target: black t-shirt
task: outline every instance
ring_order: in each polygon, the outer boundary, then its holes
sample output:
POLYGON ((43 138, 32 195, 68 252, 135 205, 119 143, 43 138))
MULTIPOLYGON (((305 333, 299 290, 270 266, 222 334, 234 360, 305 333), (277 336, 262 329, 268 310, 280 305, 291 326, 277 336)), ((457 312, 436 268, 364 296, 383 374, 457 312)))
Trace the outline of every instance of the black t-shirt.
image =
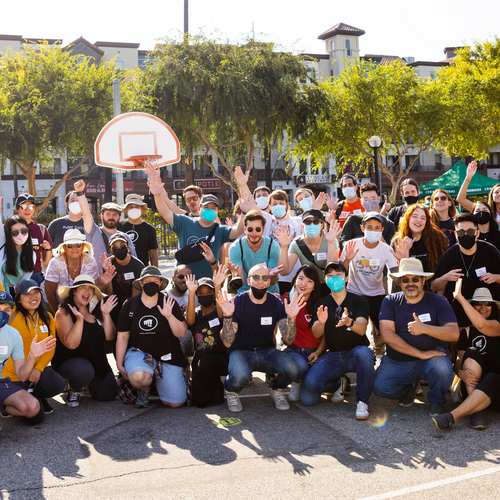
POLYGON ((416 258, 421 261, 423 268, 425 272, 432 272, 432 270, 429 270, 428 256, 428 252, 427 248, 421 237, 418 241, 414 241, 411 248, 410 247, 409 256, 413 258, 416 258))
MULTIPOLYGON (((500 300, 500 287, 498 283, 488 284, 478 278, 486 273, 500 274, 500 252, 492 245, 483 241, 477 241, 477 249, 474 255, 466 255, 461 252, 458 243, 449 248, 443 255, 436 266, 434 280, 441 277, 450 271, 456 269, 461 269, 464 275, 462 279, 462 295, 467 299, 471 299, 475 290, 481 287, 485 287, 489 289, 494 300, 500 300)), ((456 283, 454 282, 448 282, 445 289, 445 296, 452 305, 460 327, 467 326, 471 323, 459 302, 453 300, 453 293, 456 283)))
POLYGON ((198 356, 208 352, 213 353, 225 352, 226 348, 221 339, 220 334, 222 327, 222 320, 218 318, 217 308, 207 315, 202 314, 201 306, 196 309, 195 322, 191 329, 195 344, 195 351, 198 356))
POLYGON ((451 218, 445 221, 440 221, 440 228, 441 230, 448 240, 449 246, 453 245, 457 242, 455 234, 455 231, 454 218, 451 218))
POLYGON ((313 323, 318 320, 317 313, 318 308, 322 305, 328 307, 328 318, 325 324, 324 332, 327 350, 334 352, 348 351, 357 346, 369 346, 369 341, 366 335, 360 336, 345 326, 337 328, 336 325, 338 322, 337 316, 342 315, 346 307, 350 318, 355 321, 357 317, 362 317, 368 320, 369 314, 369 306, 368 301, 365 297, 359 296, 353 293, 348 292, 342 304, 338 305, 334 300, 331 294, 318 300, 315 304, 314 311, 313 323), (339 308, 339 315, 335 314, 339 308))
POLYGON ((115 308, 120 308, 124 301, 132 296, 133 290, 132 284, 134 280, 139 278, 144 265, 140 260, 132 256, 128 264, 124 266, 120 265, 114 256, 112 256, 112 262, 116 269, 116 276, 112 279, 113 294, 117 295, 118 302, 115 308))
MULTIPOLYGON (((474 326, 470 326, 468 337, 466 328, 460 330, 460 336, 456 348, 457 351, 466 350, 470 347, 474 347, 480 351, 485 367, 486 371, 491 372, 500 373, 500 337, 492 337, 479 332, 474 326)), ((496 317, 495 321, 499 321, 496 317)))
POLYGON ((127 234, 133 243, 139 260, 143 262, 144 266, 149 266, 149 249, 158 249, 158 245, 156 237, 156 230, 152 225, 144 221, 140 224, 134 225, 127 221, 121 221, 118 226, 118 230, 127 234))
POLYGON ((407 209, 406 203, 402 205, 398 206, 391 209, 387 215, 387 218, 391 220, 394 224, 396 233, 398 229, 400 221, 407 209))
MULTIPOLYGON (((157 304, 151 308, 147 308, 143 303, 141 299, 142 294, 139 294, 125 301, 118 320, 117 331, 126 332, 130 332, 128 347, 134 347, 153 356, 156 361, 160 360, 162 356, 166 356, 170 355, 170 359, 163 359, 162 361, 178 366, 184 367, 186 363, 185 358, 182 352, 179 338, 175 337, 171 330, 168 320, 162 315, 157 306, 162 305, 167 298, 164 294, 159 293, 157 304)), ((173 313, 174 317, 181 321, 184 321, 184 316, 177 302, 174 302, 173 309, 173 313)))
POLYGON ((490 231, 486 233, 480 233, 479 237, 478 238, 479 240, 486 241, 494 246, 500 251, 500 231, 496 231, 494 232, 490 231))

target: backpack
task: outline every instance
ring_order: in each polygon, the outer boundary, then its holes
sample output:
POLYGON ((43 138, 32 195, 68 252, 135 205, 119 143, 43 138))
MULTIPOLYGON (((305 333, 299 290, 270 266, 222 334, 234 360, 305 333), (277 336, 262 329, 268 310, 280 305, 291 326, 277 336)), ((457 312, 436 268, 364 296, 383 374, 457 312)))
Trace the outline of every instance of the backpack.
POLYGON ((339 220, 339 218, 343 210, 345 200, 343 200, 338 204, 335 215, 336 220, 339 220))

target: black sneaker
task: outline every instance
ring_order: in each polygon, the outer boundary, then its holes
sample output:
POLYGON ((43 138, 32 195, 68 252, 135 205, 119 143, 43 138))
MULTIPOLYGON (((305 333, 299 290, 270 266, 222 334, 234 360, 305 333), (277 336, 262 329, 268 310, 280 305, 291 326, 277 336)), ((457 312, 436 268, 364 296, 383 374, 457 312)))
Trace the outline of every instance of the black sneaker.
POLYGON ((42 398, 41 401, 42 405, 44 409, 44 413, 46 414, 50 414, 54 411, 52 407, 45 398, 42 398))
POLYGON ((455 422, 453 417, 451 413, 441 413, 443 414, 439 414, 432 417, 432 420, 438 430, 443 431, 450 428, 455 422))
POLYGON ((7 418, 11 418, 14 416, 6 412, 1 412, 1 417, 7 419, 7 418))
POLYGON ((68 392, 67 399, 67 406, 71 407, 75 407, 79 406, 80 402, 80 399, 82 395, 81 392, 74 391, 70 389, 68 392))
POLYGON ((415 396, 420 386, 418 382, 414 382, 405 396, 399 400, 399 406, 404 407, 409 407, 413 405, 414 403, 415 396))
POLYGON ((473 429, 479 430, 483 430, 487 427, 486 426, 484 419, 481 412, 477 412, 470 415, 470 427, 473 429))
POLYGON ((433 417, 442 414, 446 413, 445 406, 444 404, 434 403, 430 403, 430 416, 433 417))
POLYGON ((148 399, 149 393, 147 392, 138 390, 137 393, 137 398, 135 402, 135 407, 138 408, 146 408, 148 405, 148 399))

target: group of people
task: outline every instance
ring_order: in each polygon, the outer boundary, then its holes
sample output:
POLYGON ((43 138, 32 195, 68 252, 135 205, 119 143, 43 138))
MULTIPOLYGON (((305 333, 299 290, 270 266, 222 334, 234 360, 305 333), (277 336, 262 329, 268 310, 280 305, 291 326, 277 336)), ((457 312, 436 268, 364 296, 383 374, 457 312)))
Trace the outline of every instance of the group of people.
POLYGON ((95 224, 86 199, 84 181, 78 181, 66 200, 69 214, 45 228, 33 222, 34 200, 27 195, 15 202, 18 215, 6 221, 0 300, 0 368, 0 405, 4 416, 17 415, 36 422, 52 409, 47 399, 66 390, 68 407, 78 406, 85 386, 96 400, 113 400, 117 392, 123 401, 144 409, 155 390, 163 404, 174 409, 187 403, 201 407, 226 403, 231 412, 243 411, 239 394, 252 380, 253 371, 264 372, 275 408, 286 411, 293 400, 312 407, 326 394, 331 403, 342 403, 352 390, 348 373, 356 373, 356 420, 368 420, 370 394, 399 401, 399 406, 412 406, 423 385, 428 385, 429 413, 438 429, 447 429, 463 416, 470 415, 470 426, 478 430, 486 427, 482 409, 500 404, 500 360, 497 354, 500 335, 500 250, 497 238, 500 219, 500 185, 494 187, 488 201, 471 203, 466 198, 467 185, 477 169, 473 161, 457 200, 468 212, 459 214, 449 193, 438 189, 431 197, 430 208, 419 202, 419 186, 413 179, 405 179, 400 187, 404 204, 393 208, 381 202, 379 188, 371 182, 359 186, 353 175, 345 174, 340 181, 344 198, 341 202, 322 192, 316 198, 310 189, 297 190, 294 201, 301 211, 300 217, 290 210, 287 192, 260 187, 250 193, 247 176, 238 167, 234 173, 242 195, 235 206, 235 221, 219 221, 219 199, 191 185, 184 190, 187 212, 173 203, 163 187, 159 170, 147 164, 148 183, 158 210, 178 237, 179 249, 171 283, 159 272, 155 229, 142 219, 146 207, 139 195, 128 195, 124 208, 110 202, 101 207, 102 228, 95 224), (461 405, 447 413, 446 409, 448 390, 461 405), (113 352, 119 373, 117 380, 107 360, 113 352), (122 210, 128 221, 119 222, 122 210), (371 323, 372 338, 366 335, 371 323))

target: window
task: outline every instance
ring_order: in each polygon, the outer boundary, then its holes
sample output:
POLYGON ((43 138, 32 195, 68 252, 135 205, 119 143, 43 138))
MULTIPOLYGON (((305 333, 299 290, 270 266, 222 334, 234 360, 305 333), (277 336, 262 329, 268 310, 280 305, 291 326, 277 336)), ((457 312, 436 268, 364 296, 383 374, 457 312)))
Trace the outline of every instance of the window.
POLYGON ((347 56, 351 56, 351 53, 350 40, 347 39, 345 43, 346 50, 346 54, 347 56))
POLYGON ((124 70, 124 62, 120 60, 117 60, 116 59, 115 64, 119 69, 124 70))

